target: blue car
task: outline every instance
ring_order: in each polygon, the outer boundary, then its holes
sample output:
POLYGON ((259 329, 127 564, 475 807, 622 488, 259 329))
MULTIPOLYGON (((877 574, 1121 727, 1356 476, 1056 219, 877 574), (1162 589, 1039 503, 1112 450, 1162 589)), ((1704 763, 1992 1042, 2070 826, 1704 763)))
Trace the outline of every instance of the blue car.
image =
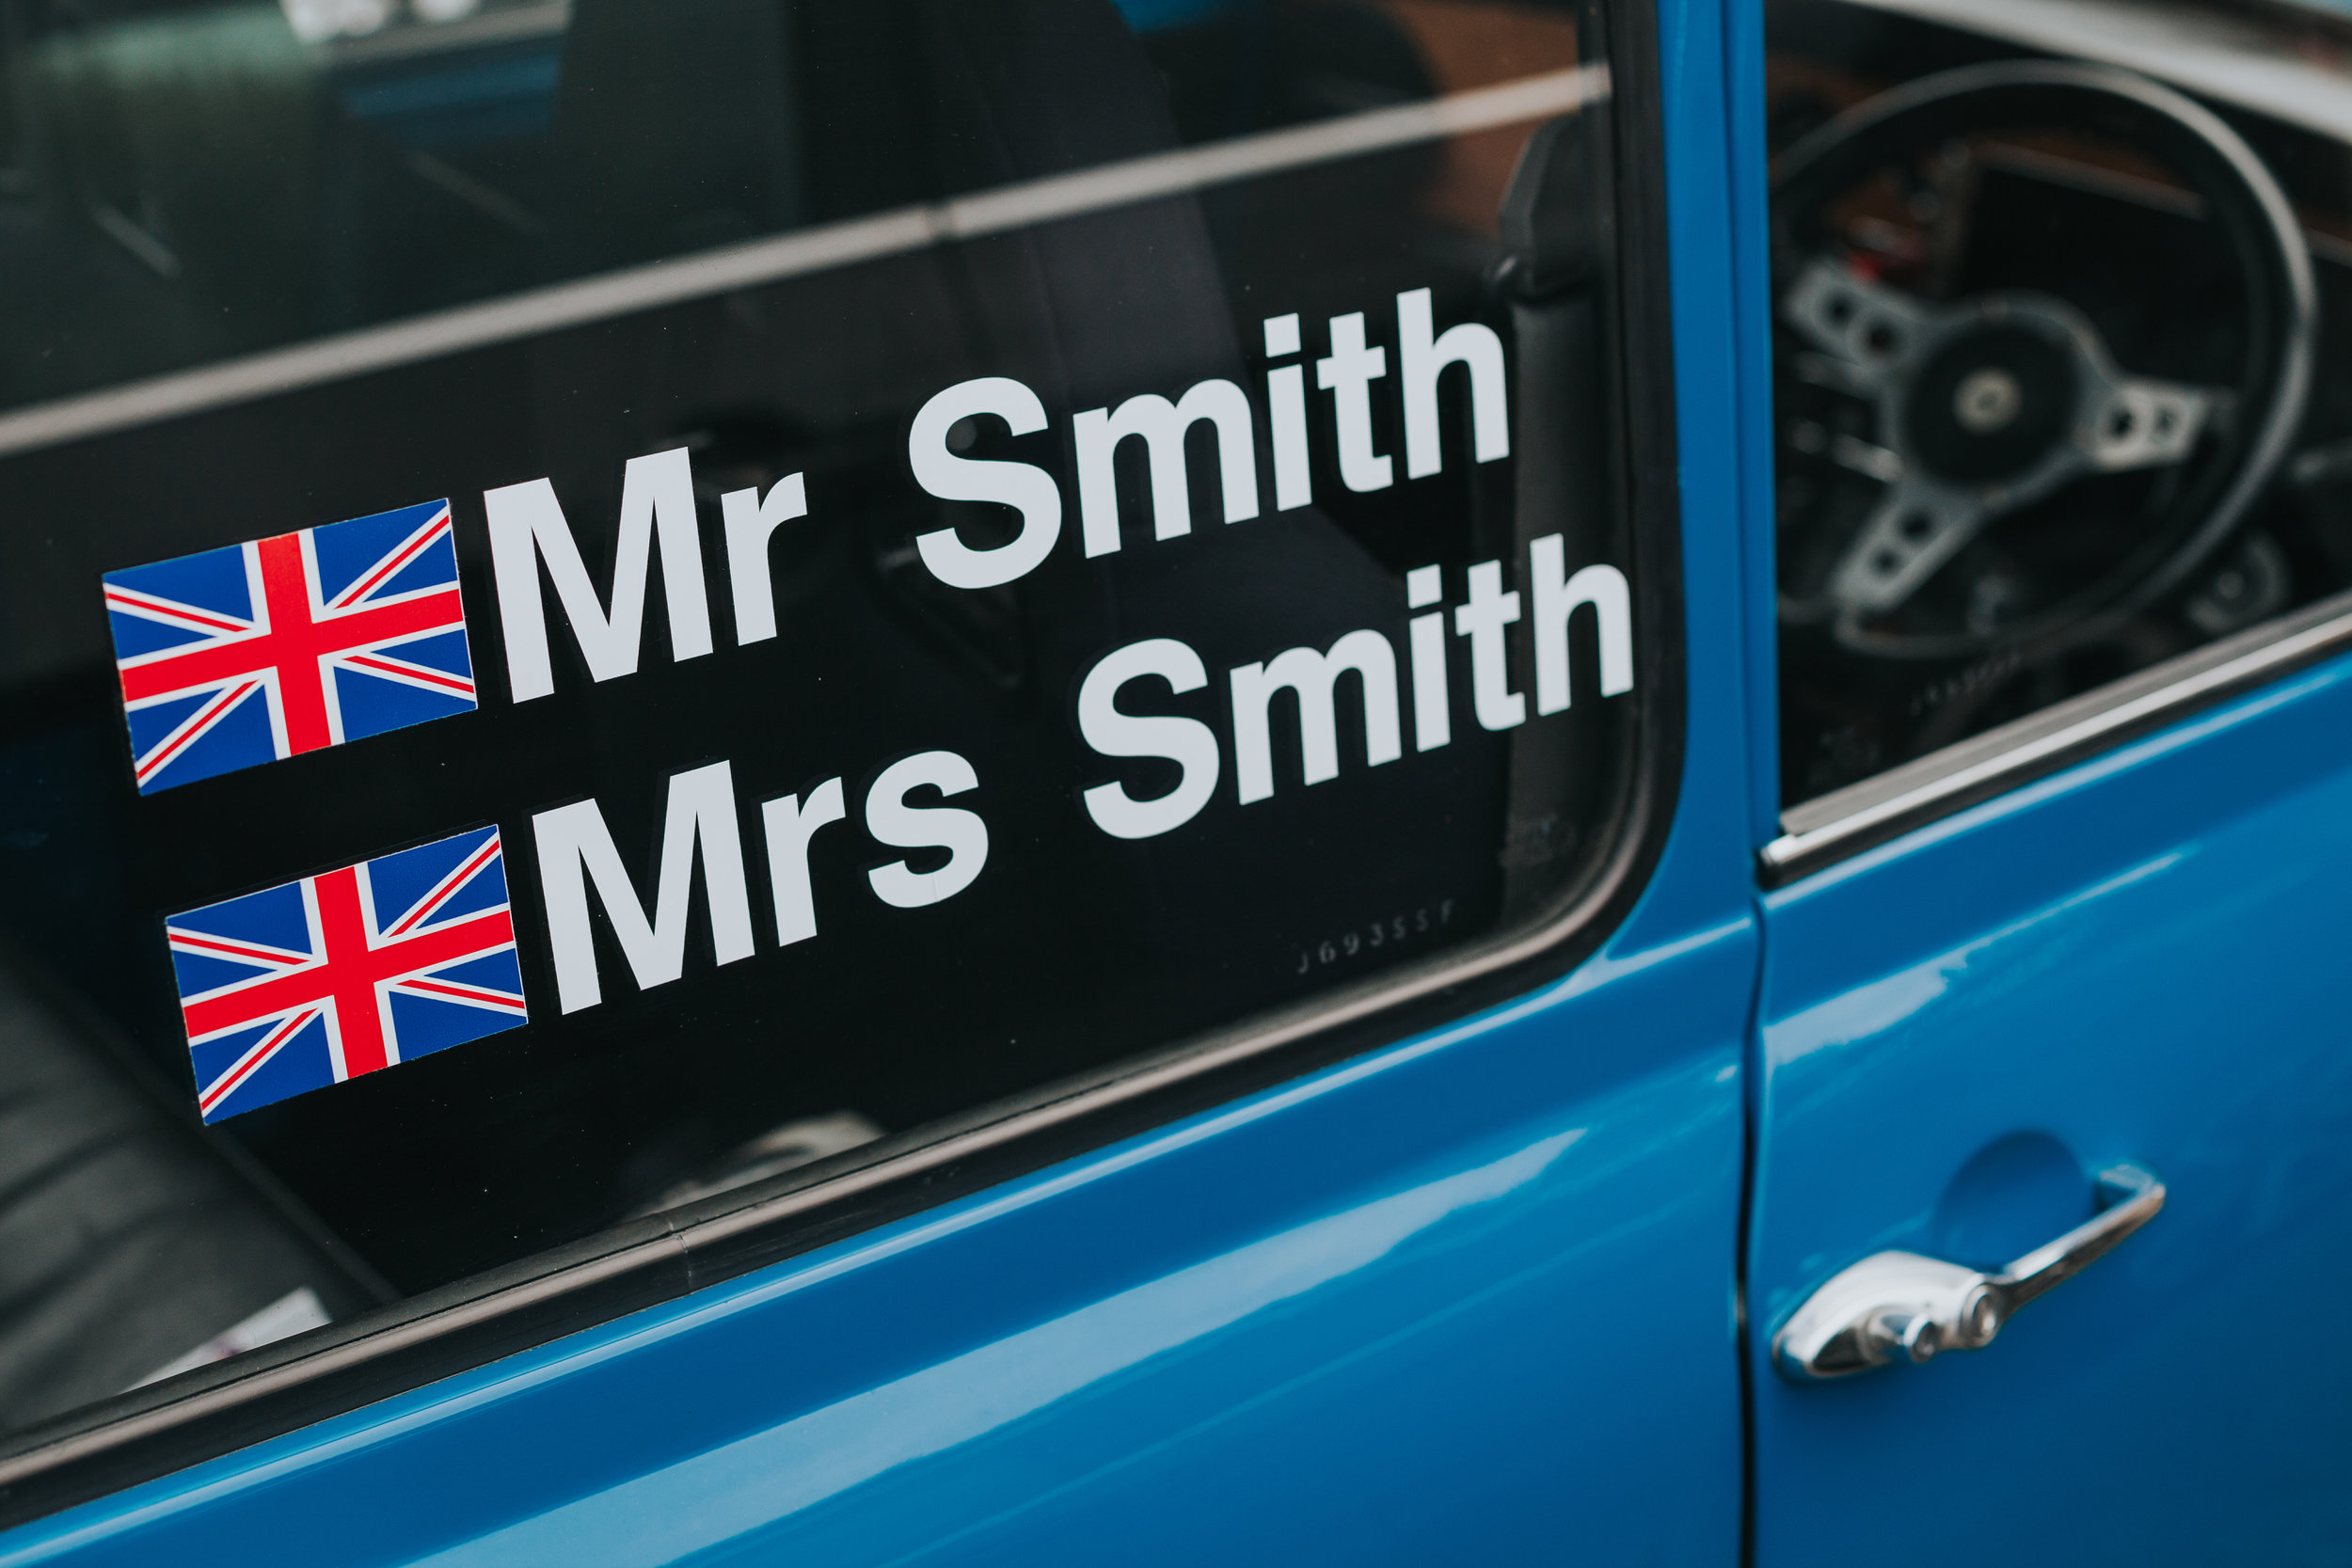
POLYGON ((1620 1564, 2332 1563, 2352 1555, 2352 1351, 2328 1316, 2352 1270, 2352 9, 2297 0, 0 0, 0 1564, 1620 1564))

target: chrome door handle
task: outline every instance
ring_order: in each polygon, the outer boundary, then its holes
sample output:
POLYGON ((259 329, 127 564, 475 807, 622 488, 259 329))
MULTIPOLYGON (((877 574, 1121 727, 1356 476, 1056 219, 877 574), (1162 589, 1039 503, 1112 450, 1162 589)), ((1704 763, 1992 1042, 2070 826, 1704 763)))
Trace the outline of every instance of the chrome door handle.
POLYGON ((2098 1183, 2110 1204, 2090 1220, 1992 1274, 1906 1251, 1883 1251, 1844 1269, 1814 1292, 1773 1338, 1773 1359, 1783 1374, 1798 1381, 1822 1381, 1863 1372, 1903 1356, 1921 1364, 1943 1351, 1981 1349, 2019 1307, 2090 1265, 2156 1214, 2166 1199, 2165 1186, 2147 1171, 2124 1164, 2101 1173, 2098 1183))

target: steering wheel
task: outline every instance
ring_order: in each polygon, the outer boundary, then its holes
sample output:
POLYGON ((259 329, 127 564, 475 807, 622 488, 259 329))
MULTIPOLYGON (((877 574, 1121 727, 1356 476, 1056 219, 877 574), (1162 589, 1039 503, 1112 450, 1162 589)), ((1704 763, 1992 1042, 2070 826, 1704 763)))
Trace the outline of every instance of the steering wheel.
POLYGON ((2312 271, 2298 225, 2280 186, 2247 144, 2215 115, 2180 94, 2132 72, 2068 62, 2004 61, 1949 71, 1891 89, 1821 126, 1787 151, 1774 189, 1774 299, 1799 375, 1867 408, 1870 438, 1784 424, 1783 440, 1883 486, 1841 539, 1819 542, 1801 568, 1784 549, 1783 621, 1824 626, 1846 652, 1882 658, 1976 658, 1995 645, 2040 654, 2111 628, 2178 587, 2225 541, 2284 459, 2309 394, 2317 325, 2312 271), (2234 385, 2196 385, 2135 374, 2119 364, 2088 314, 2054 293, 2012 288, 1939 301, 1891 287, 1832 230, 1833 206, 1883 168, 1911 166, 1966 137, 2055 131, 2096 136, 2164 164, 2222 233, 2244 301, 2245 356, 2234 385), (2163 469, 2124 545, 2057 596, 1988 626, 1950 612, 1968 598, 1952 581, 1990 527, 2087 478, 2163 469))

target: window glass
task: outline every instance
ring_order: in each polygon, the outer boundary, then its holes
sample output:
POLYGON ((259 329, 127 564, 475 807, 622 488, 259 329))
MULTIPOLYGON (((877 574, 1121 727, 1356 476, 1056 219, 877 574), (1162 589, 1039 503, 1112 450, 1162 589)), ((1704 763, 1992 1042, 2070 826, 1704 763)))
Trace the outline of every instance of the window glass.
POLYGON ((193 6, 0 0, 0 1422, 13 1428, 679 1204, 723 1202, 815 1162, 1469 953, 1552 916, 1609 854, 1633 771, 1636 703, 1671 674, 1639 653, 1614 363, 1610 81, 1592 17, 1525 0, 349 0, 193 6))
POLYGON ((1947 4, 1942 0, 1775 0, 1767 13, 1773 239, 1784 800, 1804 801, 2283 615, 2352 586, 2352 33, 2333 7, 1947 4))

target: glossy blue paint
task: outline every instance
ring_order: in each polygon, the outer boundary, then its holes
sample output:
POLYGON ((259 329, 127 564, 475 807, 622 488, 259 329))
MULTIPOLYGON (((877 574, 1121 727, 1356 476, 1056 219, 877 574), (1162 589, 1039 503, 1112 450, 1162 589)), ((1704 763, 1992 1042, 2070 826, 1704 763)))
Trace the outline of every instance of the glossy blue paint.
POLYGON ((967 1200, 1 1536, 0 1565, 735 1561, 1050 1563, 1625 1560, 1726 1568, 1738 1559, 1740 1431, 1734 1275, 1742 1146, 1740 1062, 1757 957, 1747 856, 1754 806, 1747 747, 1738 388, 1722 17, 1712 0, 1668 0, 1661 14, 1684 511, 1689 738, 1674 831, 1641 904, 1602 952, 1567 978, 1515 1004, 967 1200))
POLYGON ((1744 984, 1753 946, 1736 925, 1648 966, 1604 963, 1550 995, 737 1284, 715 1290, 23 1532, 0 1561, 660 1562, 743 1554, 830 1562, 1297 1560, 1437 1561, 1466 1540, 1521 1558, 1574 1543, 1670 1561, 1724 1560, 1727 1515, 1670 1503, 1692 1474, 1728 1476, 1738 1449, 1728 1375, 1629 1376, 1662 1355, 1728 1371, 1727 1238, 1738 1156, 1729 1038, 1656 1065, 1660 1029, 1705 1037, 1708 992, 1744 984))
POLYGON ((1769 898, 1760 1131, 1750 1271, 1756 1373, 1757 1563, 1968 1563, 2027 1542, 2035 1561, 2339 1562, 2352 1533, 2352 1492, 2340 1472, 2352 1445, 2352 1343, 2317 1323, 2352 1284, 2352 1028, 2344 999, 2352 907, 2352 661, 2336 661, 1911 836, 1769 898), (1868 1252, 1895 1246, 1995 1263, 2085 1216, 2091 1171, 2119 1161, 2145 1163, 2170 1184, 2169 1207, 2144 1232, 2021 1315, 1987 1351, 1813 1388, 1781 1383, 1763 1364, 1769 1334, 1813 1285, 1868 1252), (1952 1188, 1963 1168, 2005 1138, 2005 1149, 1952 1188))
POLYGON ((1674 1497, 1696 1474, 1726 1482, 1736 1464, 1726 1253, 1737 1180, 1736 1044, 1713 998, 1744 988, 1754 947, 1738 922, 1665 952, 1599 961, 1543 997, 958 1206, 20 1532, 0 1561, 653 1562, 771 1549, 834 1563, 901 1560, 1133 1562, 1338 1555, 1350 1560, 1430 1562, 1468 1540, 1523 1557, 1568 1542, 1669 1561, 1724 1561, 1730 1515, 1674 1497), (1658 1040, 1713 1040, 1661 1060, 1658 1040))
POLYGON ((1748 818, 1754 798, 1745 742, 1752 562, 1742 547, 1742 429, 1739 395, 1740 326, 1736 305, 1729 126, 1726 113, 1724 10, 1717 0, 1661 0, 1658 9, 1673 309, 1687 657, 1685 771, 1669 850, 1637 909, 1613 947, 1674 942, 1678 931, 1708 927, 1748 910, 1754 894, 1748 818))
POLYGON ((1736 366, 1738 374, 1742 564, 1747 588, 1743 596, 1751 848, 1778 836, 1780 807, 1776 588, 1768 154, 1765 135, 1764 7, 1728 0, 1723 7, 1727 188, 1729 193, 1736 366))

